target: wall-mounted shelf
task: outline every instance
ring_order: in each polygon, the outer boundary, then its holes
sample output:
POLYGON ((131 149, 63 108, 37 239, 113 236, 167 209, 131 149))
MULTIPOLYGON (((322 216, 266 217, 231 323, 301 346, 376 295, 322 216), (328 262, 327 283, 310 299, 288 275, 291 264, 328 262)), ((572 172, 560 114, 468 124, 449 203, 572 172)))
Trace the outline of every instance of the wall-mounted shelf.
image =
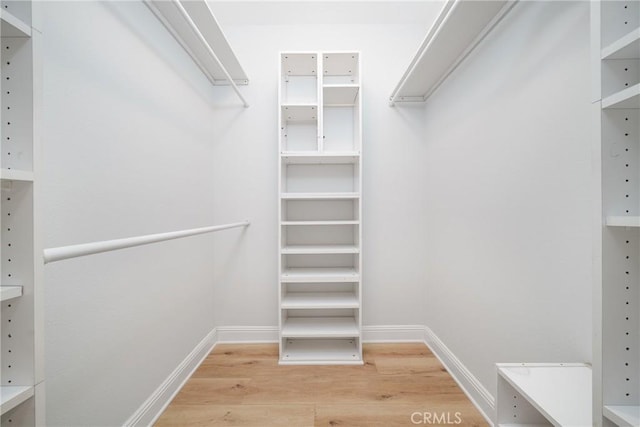
POLYGON ((640 227, 640 216, 607 216, 606 219, 606 225, 612 227, 640 227))
POLYGON ((496 402, 496 409, 498 425, 528 426, 535 425, 574 426, 592 426, 592 373, 589 365, 576 363, 558 364, 500 363, 497 365, 498 377, 498 396, 496 402))
POLYGON ((357 295, 351 292, 289 292, 283 297, 281 307, 284 309, 342 309, 359 308, 359 303, 357 295))
POLYGON ((321 152, 285 152, 281 153, 281 159, 286 164, 354 164, 358 162, 360 157, 360 153, 355 151, 335 152, 330 152, 325 151, 321 152))
POLYGON ((640 108, 640 83, 630 87, 602 99, 602 109, 636 109, 640 108))
POLYGON ((287 226, 326 226, 347 225, 359 225, 359 221, 355 220, 329 220, 327 221, 282 221, 280 225, 287 226))
POLYGON ((352 245, 298 245, 294 246, 286 246, 281 249, 282 254, 357 254, 360 250, 358 246, 352 245))
POLYGON ((30 386, 0 386, 0 412, 2 415, 34 396, 34 387, 30 386))
POLYGON ((10 37, 14 38, 31 37, 31 26, 21 20, 6 10, 0 9, 1 33, 1 37, 10 37))
POLYGON ((0 301, 4 301, 8 300, 22 296, 22 287, 20 286, 0 286, 0 301))
POLYGON ((607 418, 615 423, 620 426, 640 426, 640 406, 604 406, 603 415, 607 418))
POLYGON ((359 193, 347 192, 339 192, 337 193, 282 193, 280 197, 284 200, 330 200, 353 199, 359 199, 359 193))
POLYGON ((601 59, 636 59, 640 58, 640 29, 637 28, 609 45, 601 50, 601 59))
POLYGON ((354 268, 290 268, 283 271, 281 279, 282 283, 346 283, 359 281, 359 274, 354 268))
POLYGON ((425 38, 403 76, 391 95, 390 100, 391 106, 398 102, 424 102, 492 29, 512 7, 516 2, 506 0, 482 1, 448 0, 442 9, 438 17, 428 32, 425 38))
POLYGON ((13 169, 0 169, 0 179, 10 181, 16 181, 33 182, 33 174, 32 172, 13 169))
POLYGON ((354 317, 289 317, 284 323, 282 327, 282 336, 288 338, 309 338, 314 337, 327 338, 354 337, 359 336, 359 331, 354 317))

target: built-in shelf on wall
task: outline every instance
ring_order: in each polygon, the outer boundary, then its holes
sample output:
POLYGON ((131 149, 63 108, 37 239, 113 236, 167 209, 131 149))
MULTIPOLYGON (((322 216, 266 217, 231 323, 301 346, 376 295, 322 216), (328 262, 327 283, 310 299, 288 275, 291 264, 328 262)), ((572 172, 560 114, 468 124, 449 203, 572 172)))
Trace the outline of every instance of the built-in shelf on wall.
POLYGON ((338 85, 323 85, 323 106, 354 106, 356 103, 359 90, 359 85, 351 84, 342 84, 338 85))
POLYGON ((359 336, 359 331, 354 317, 290 317, 285 320, 282 329, 282 336, 288 338, 301 338, 324 337, 328 338, 351 337, 359 336))
POLYGON ((443 7, 440 14, 428 32, 424 40, 392 94, 390 100, 392 105, 397 102, 424 102, 488 33, 492 30, 495 25, 511 8, 516 1, 497 0, 493 1, 478 1, 448 0, 443 7))
POLYGON ((358 225, 360 221, 354 220, 326 220, 324 221, 282 221, 280 225, 289 226, 324 226, 345 225, 358 225))
POLYGON ((635 109, 640 108, 640 83, 613 94, 603 99, 602 100, 602 109, 635 109))
POLYGON ((338 309, 359 308, 358 296, 351 292, 288 292, 283 298, 281 304, 281 308, 286 309, 338 309))
POLYGON ((327 283, 331 282, 344 283, 359 281, 359 273, 353 268, 342 268, 338 267, 332 268, 313 268, 290 268, 285 270, 282 274, 282 283, 327 283))
POLYGON ((354 245, 298 245, 294 246, 287 246, 282 249, 282 254, 288 255, 289 254, 355 254, 359 253, 359 247, 354 245))
POLYGON ((336 193, 282 193, 281 198, 284 200, 330 200, 353 199, 359 199, 359 193, 347 192, 338 192, 336 193))
POLYGON ((359 364, 361 363, 357 341, 356 339, 316 339, 312 340, 289 338, 284 341, 282 358, 280 363, 285 364, 290 362, 296 364, 314 364, 318 363, 323 364, 331 364, 332 362, 342 364, 351 362, 359 364))
POLYGON ((22 296, 22 287, 20 286, 0 286, 0 301, 4 301, 22 296))
POLYGON ((27 400, 34 395, 34 388, 29 386, 0 386, 0 413, 4 414, 27 400))
POLYGON ((1 32, 1 37, 31 37, 31 26, 27 24, 6 10, 0 10, 1 32))
POLYGON ((282 160, 287 164, 353 164, 358 162, 360 154, 359 152, 352 151, 346 152, 285 152, 281 153, 282 160))
POLYGON ((0 169, 0 179, 5 180, 18 181, 33 182, 33 173, 28 171, 19 170, 13 169, 0 169))
POLYGON ((605 405, 603 409, 603 415, 607 418, 615 423, 620 426, 640 426, 640 406, 611 406, 605 405))
POLYGON ((592 426, 592 371, 589 365, 577 363, 543 364, 521 363, 497 363, 499 381, 497 407, 498 426, 509 425, 518 426, 543 425, 547 422, 555 426, 592 426), (526 410, 524 406, 530 406, 532 410, 526 410), (514 423, 514 417, 518 418, 519 422, 514 423), (517 405, 514 408, 514 398, 517 405))
POLYGON ((606 219, 606 225, 614 227, 640 227, 640 216, 607 216, 606 219))
POLYGON ((640 29, 637 28, 609 45, 602 49, 601 56, 602 59, 636 59, 640 58, 640 29))

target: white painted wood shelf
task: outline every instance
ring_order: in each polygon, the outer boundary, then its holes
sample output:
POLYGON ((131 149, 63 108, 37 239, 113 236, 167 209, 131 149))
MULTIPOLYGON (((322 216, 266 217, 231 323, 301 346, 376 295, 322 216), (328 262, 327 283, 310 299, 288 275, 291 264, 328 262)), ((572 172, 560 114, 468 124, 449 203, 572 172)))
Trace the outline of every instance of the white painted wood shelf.
POLYGON ((286 338, 347 338, 359 336, 359 330, 357 326, 355 318, 351 317, 291 317, 286 319, 282 327, 282 336, 286 338))
POLYGON ((303 339, 289 338, 284 341, 281 364, 361 364, 362 360, 360 356, 357 341, 354 339, 317 339, 311 340, 303 339))
POLYGON ((281 159, 286 164, 354 164, 359 162, 360 157, 360 153, 355 151, 333 152, 323 152, 312 151, 308 152, 285 152, 281 153, 281 159))
POLYGON ((354 106, 356 103, 359 91, 359 85, 351 84, 337 84, 333 85, 323 85, 323 106, 354 106))
POLYGON ((0 413, 3 414, 13 409, 22 403, 34 396, 34 387, 30 386, 0 386, 0 413))
POLYGON ((602 49, 601 55, 601 59, 605 60, 608 59, 640 59, 640 28, 636 28, 624 36, 602 49))
POLYGON ((478 1, 448 0, 444 5, 441 11, 390 97, 391 104, 399 102, 424 102, 480 42, 512 7, 516 1, 478 1))
POLYGON ((357 254, 360 250, 358 246, 352 245, 293 245, 282 248, 282 254, 357 254))
POLYGON ((17 298, 22 296, 22 286, 0 286, 0 301, 6 301, 12 299, 17 298))
POLYGON ((359 303, 357 295, 352 292, 289 292, 282 298, 281 308, 286 309, 329 309, 334 308, 338 309, 351 308, 359 308, 359 303))
POLYGON ((602 109, 636 109, 640 108, 640 83, 613 94, 603 99, 602 100, 602 109))
POLYGON ((633 426, 635 427, 640 426, 640 406, 624 406, 604 405, 603 415, 610 420, 620 426, 633 426))
POLYGON ((18 37, 20 38, 31 37, 31 26, 15 16, 6 10, 0 8, 1 33, 1 37, 18 37))
POLYGON ((33 172, 14 169, 0 169, 0 179, 8 181, 14 181, 33 182, 34 178, 33 172))
POLYGON ((589 365, 577 363, 540 364, 524 363, 498 363, 497 367, 499 382, 497 409, 498 424, 520 426, 539 425, 570 426, 592 426, 592 371, 589 365))
POLYGON ((281 279, 283 283, 325 283, 323 282, 345 283, 358 282, 360 277, 358 272, 353 268, 342 268, 338 267, 330 268, 310 268, 290 268, 285 270, 282 274, 281 279))
POLYGON ((640 216, 606 216, 606 225, 612 227, 640 227, 640 216))
POLYGON ((349 225, 359 225, 359 221, 355 220, 327 220, 323 221, 317 220, 319 221, 282 221, 280 225, 287 226, 326 226, 349 225))
POLYGON ((342 192, 320 193, 297 193, 293 192, 291 193, 282 193, 280 197, 284 200, 330 200, 353 199, 357 199, 360 197, 359 193, 351 192, 342 192))

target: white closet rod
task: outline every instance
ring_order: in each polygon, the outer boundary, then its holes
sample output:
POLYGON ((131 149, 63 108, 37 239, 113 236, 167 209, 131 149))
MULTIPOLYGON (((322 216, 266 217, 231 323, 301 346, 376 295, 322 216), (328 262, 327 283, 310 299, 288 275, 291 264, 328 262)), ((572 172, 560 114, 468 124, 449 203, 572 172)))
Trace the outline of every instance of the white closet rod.
POLYGON ((103 241, 54 248, 44 249, 43 254, 45 264, 62 260, 116 250, 181 238, 233 228, 240 227, 246 227, 250 225, 248 221, 234 223, 170 232, 103 241))
MULTIPOLYGON (((180 12, 183 17, 188 23, 194 33, 200 40, 206 48, 211 56, 224 73, 226 79, 232 87, 235 92, 241 100, 245 108, 250 106, 239 90, 233 79, 210 45, 182 5, 179 0, 172 0, 180 12)), ((198 63, 198 59, 194 58, 193 59, 198 63)))

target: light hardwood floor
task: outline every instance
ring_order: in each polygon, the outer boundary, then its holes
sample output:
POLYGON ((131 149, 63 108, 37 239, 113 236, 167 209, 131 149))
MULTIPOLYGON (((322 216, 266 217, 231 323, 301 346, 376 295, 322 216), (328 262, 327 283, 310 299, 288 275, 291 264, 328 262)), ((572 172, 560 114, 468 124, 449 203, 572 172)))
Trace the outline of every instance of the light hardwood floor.
POLYGON ((266 427, 275 426, 358 426, 369 427, 458 425, 463 426, 488 426, 484 419, 433 354, 422 344, 415 343, 397 344, 364 344, 364 366, 278 366, 278 345, 264 344, 218 345, 200 366, 157 421, 156 426, 247 426, 266 427))

